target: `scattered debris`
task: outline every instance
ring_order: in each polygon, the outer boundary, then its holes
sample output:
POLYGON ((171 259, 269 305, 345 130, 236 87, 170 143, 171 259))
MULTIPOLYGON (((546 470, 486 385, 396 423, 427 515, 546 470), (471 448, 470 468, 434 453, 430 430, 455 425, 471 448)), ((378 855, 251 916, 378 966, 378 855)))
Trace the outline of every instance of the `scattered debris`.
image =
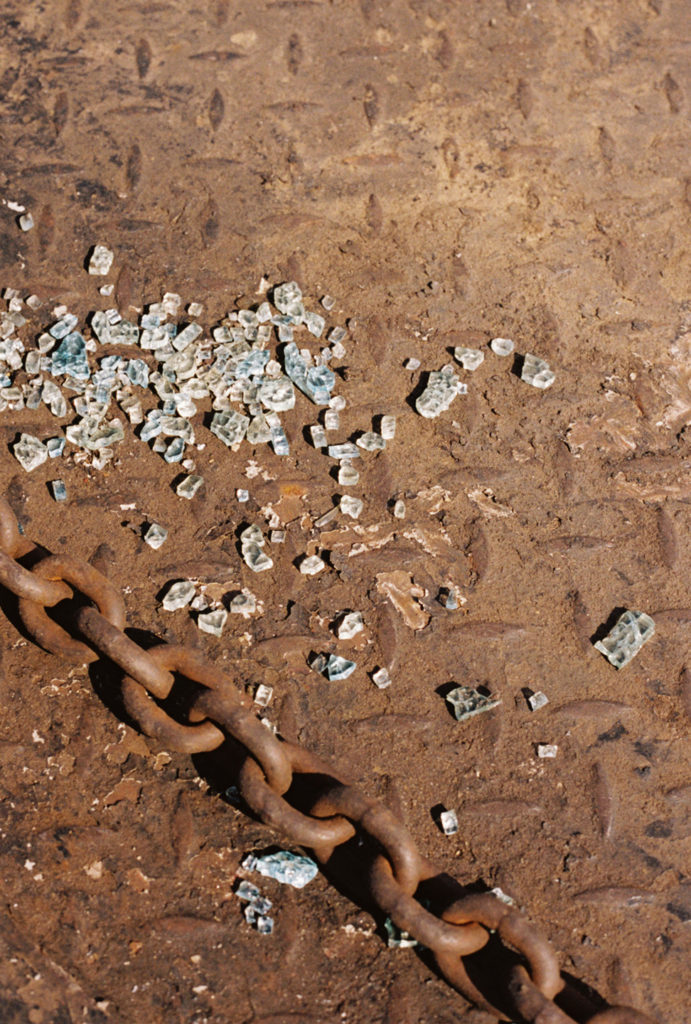
POLYGON ((176 582, 171 584, 163 598, 162 607, 167 611, 175 611, 184 607, 190 603, 194 597, 196 592, 196 585, 192 582, 188 580, 176 582))
POLYGON ((64 481, 60 479, 57 479, 51 482, 51 486, 53 497, 56 502, 66 501, 67 495, 66 487, 64 481))
POLYGON ((446 366, 440 371, 431 371, 425 388, 415 401, 415 407, 419 414, 425 418, 435 418, 448 409, 456 395, 467 393, 467 386, 460 381, 451 366, 446 366))
POLYGON ((351 639, 363 630, 364 626, 362 614, 358 611, 353 611, 342 616, 336 627, 335 633, 339 639, 351 639))
POLYGON ((318 555, 314 555, 310 556, 305 556, 300 563, 300 572, 305 575, 313 576, 320 572, 326 568, 326 563, 318 555))
POLYGON ((168 537, 168 530, 155 522, 149 525, 144 535, 143 539, 149 546, 155 550, 161 547, 168 537))
POLYGON ((417 940, 411 937, 409 933, 400 929, 387 917, 384 923, 384 927, 387 934, 387 944, 389 948, 395 948, 404 949, 417 947, 419 944, 417 940))
POLYGON ((177 486, 176 491, 178 495, 187 499, 192 499, 200 489, 204 481, 202 476, 192 474, 185 477, 177 486))
POLYGON ((378 689, 384 689, 391 685, 392 681, 388 670, 384 667, 381 667, 372 673, 372 680, 378 689))
POLYGON ((395 570, 377 574, 377 590, 389 599, 394 607, 402 616, 407 625, 414 630, 421 630, 427 626, 430 616, 419 603, 417 599, 425 596, 425 590, 414 582, 410 573, 404 570, 395 570))
POLYGON ((606 657, 610 664, 619 669, 628 664, 655 632, 655 624, 653 619, 645 613, 628 609, 619 618, 607 636, 594 644, 595 648, 606 657))
POLYGON ((501 699, 495 698, 469 686, 461 685, 448 692, 445 699, 451 706, 458 721, 462 721, 496 707, 501 703, 501 699))
POLYGON ((555 374, 549 367, 547 362, 531 354, 525 354, 521 374, 521 379, 526 382, 539 389, 546 389, 554 383, 555 379, 555 374))
POLYGON ((222 635, 223 629, 227 620, 228 612, 224 609, 217 609, 204 614, 200 614, 197 619, 198 628, 203 631, 218 637, 222 635))
POLYGON ((338 681, 346 679, 354 672, 357 667, 356 663, 340 656, 331 654, 326 662, 325 669, 325 674, 330 681, 338 681))
POLYGON ((45 462, 48 457, 48 448, 36 437, 32 435, 22 433, 18 442, 13 445, 13 453, 24 469, 28 472, 30 472, 45 462))
POLYGON ((240 532, 240 540, 242 555, 245 562, 251 570, 257 573, 271 569, 274 563, 270 556, 263 551, 266 541, 259 526, 252 524, 240 532))
POLYGON ((273 696, 273 688, 265 684, 259 684, 256 689, 254 695, 254 702, 261 707, 267 707, 271 701, 273 696))
POLYGON ((555 744, 537 744, 537 756, 542 759, 551 759, 556 758, 558 751, 558 746, 555 744))
POLYGON ((114 253, 104 245, 98 243, 94 248, 89 260, 88 269, 88 273, 92 275, 107 276, 111 268, 114 257, 114 253))
POLYGON ((269 934, 273 933, 274 923, 273 918, 268 916, 268 912, 272 907, 271 901, 261 896, 260 890, 250 882, 242 880, 235 891, 240 900, 247 903, 244 913, 245 919, 261 934, 269 934))
POLYGON ((490 347, 494 353, 500 356, 509 356, 514 350, 514 343, 511 339, 495 338, 490 341, 490 347))
POLYGON ((282 884, 286 884, 298 889, 302 889, 315 878, 318 872, 318 865, 308 857, 285 850, 281 850, 274 853, 261 856, 249 855, 242 860, 242 866, 245 870, 258 872, 264 876, 272 878, 282 884))
POLYGON ((483 362, 485 357, 484 352, 478 349, 469 348, 461 346, 457 346, 454 350, 454 357, 459 364, 465 369, 472 372, 476 370, 483 362))

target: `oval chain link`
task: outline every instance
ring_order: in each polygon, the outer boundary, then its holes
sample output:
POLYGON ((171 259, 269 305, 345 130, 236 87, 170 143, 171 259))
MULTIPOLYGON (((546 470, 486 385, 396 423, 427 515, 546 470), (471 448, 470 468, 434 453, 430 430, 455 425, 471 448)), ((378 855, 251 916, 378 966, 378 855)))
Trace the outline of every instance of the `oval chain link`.
MULTIPOLYGON (((230 734, 247 752, 239 771, 238 788, 247 804, 261 820, 298 844, 311 848, 322 862, 328 862, 335 848, 362 832, 377 842, 384 852, 375 855, 368 874, 369 892, 380 910, 432 952, 443 976, 470 1000, 489 1012, 498 1013, 468 977, 462 959, 486 946, 491 931, 524 958, 530 970, 518 964, 512 969, 508 989, 517 1013, 532 1024, 575 1024, 552 1000, 564 987, 556 957, 548 942, 526 918, 488 893, 467 895, 455 900, 438 916, 413 898, 421 882, 442 878, 431 863, 421 857, 405 826, 382 804, 349 785, 330 764, 299 745, 282 741, 267 730, 226 674, 189 648, 162 644, 145 651, 125 634, 124 600, 107 578, 87 563, 70 556, 45 555, 29 570, 15 561, 35 549, 20 533, 9 503, 0 496, 0 584, 18 596, 19 614, 27 630, 40 646, 55 654, 88 664, 104 655, 124 670, 123 697, 126 708, 145 734, 159 738, 171 749, 192 753, 216 749, 230 734), (176 721, 155 701, 168 699, 174 684, 174 672, 202 688, 190 700, 187 724, 176 721), (91 647, 66 632, 44 610, 72 597, 74 588, 96 605, 74 607, 72 622, 91 647), (321 789, 304 814, 284 798, 296 775, 318 775, 321 789), (325 792, 324 780, 332 780, 325 792)), ((649 1017, 621 1005, 600 1010, 589 1018, 588 1024, 654 1024, 649 1017)))
MULTIPOLYGON (((30 571, 41 579, 65 581, 84 594, 97 605, 102 615, 121 632, 125 624, 125 608, 123 599, 110 581, 91 565, 71 556, 49 555, 39 561, 30 571)), ((99 655, 84 643, 74 638, 47 615, 44 605, 21 597, 18 603, 20 617, 26 629, 39 645, 51 653, 85 664, 98 660, 99 655)))

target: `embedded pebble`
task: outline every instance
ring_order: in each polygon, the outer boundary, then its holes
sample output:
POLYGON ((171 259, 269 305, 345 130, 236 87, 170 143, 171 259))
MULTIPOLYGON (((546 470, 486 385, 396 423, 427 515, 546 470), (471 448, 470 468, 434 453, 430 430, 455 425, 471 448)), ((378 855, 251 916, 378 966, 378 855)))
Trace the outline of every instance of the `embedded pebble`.
POLYGON ((388 670, 384 667, 381 667, 372 673, 372 680, 378 689, 384 689, 391 685, 392 681, 388 670))
POLYGON ((459 823, 455 810, 446 810, 440 813, 439 821, 441 828, 444 834, 448 836, 456 834, 459 830, 459 823))
POLYGON ((22 231, 26 232, 30 230, 34 227, 34 218, 30 212, 27 212, 19 216, 18 221, 20 227, 22 231))

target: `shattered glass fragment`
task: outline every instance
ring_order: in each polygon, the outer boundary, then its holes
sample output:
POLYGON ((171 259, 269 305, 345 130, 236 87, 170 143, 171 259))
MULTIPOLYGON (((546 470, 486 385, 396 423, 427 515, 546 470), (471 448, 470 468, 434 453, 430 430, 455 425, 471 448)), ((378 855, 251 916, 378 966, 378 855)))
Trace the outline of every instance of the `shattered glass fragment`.
POLYGON ((290 452, 289 444, 284 430, 280 423, 272 423, 267 416, 267 421, 270 425, 271 443, 275 454, 279 456, 287 456, 290 452))
POLYGON ((645 613, 633 610, 626 610, 619 618, 614 626, 604 638, 594 644, 595 648, 606 657, 610 664, 619 669, 628 664, 655 632, 655 624, 653 619, 645 613))
POLYGON ((246 439, 252 445, 267 443, 271 440, 271 429, 264 415, 260 414, 252 419, 247 428, 246 439))
POLYGON ((146 388, 149 384, 149 368, 147 363, 141 359, 129 359, 127 366, 127 375, 129 379, 134 385, 146 388))
POLYGON ((462 721, 475 715, 489 710, 499 705, 501 700, 481 693, 472 687, 462 685, 451 690, 446 696, 446 700, 451 706, 458 721, 462 721))
POLYGON ((56 375, 67 374, 78 380, 87 380, 90 374, 87 358, 85 338, 78 332, 74 331, 67 335, 61 342, 57 349, 53 351, 51 363, 51 374, 56 375))
POLYGON ((338 430, 340 425, 340 420, 339 411, 330 408, 324 415, 324 428, 329 431, 338 430))
POLYGON ((66 501, 67 495, 66 487, 64 481, 60 479, 53 480, 50 484, 54 500, 57 502, 66 501))
POLYGON ((340 326, 334 326, 327 335, 327 339, 331 345, 336 345, 342 343, 347 335, 347 330, 340 326))
POLYGON ((144 534, 143 539, 151 548, 155 550, 161 547, 168 537, 168 530, 156 522, 150 524, 144 534))
POLYGON ((313 555, 311 556, 306 556, 300 563, 300 572, 305 575, 315 575, 327 567, 325 563, 318 555, 313 555))
POLYGON ((495 338, 490 341, 490 347, 494 353, 500 356, 509 356, 513 351, 515 346, 513 341, 509 339, 499 338, 495 338))
POLYGON ((386 448, 386 442, 381 435, 372 431, 368 431, 361 434, 356 440, 357 445, 364 450, 369 451, 379 451, 386 448))
POLYGON ((355 486, 359 481, 360 477, 358 472, 351 464, 348 460, 343 460, 340 465, 338 475, 338 483, 342 486, 355 486))
POLYGON ((330 681, 338 681, 346 679, 354 672, 357 667, 356 663, 340 656, 331 654, 326 662, 325 674, 330 681))
POLYGON ((248 567, 256 573, 268 570, 273 567, 273 561, 262 549, 255 541, 242 545, 242 551, 243 557, 248 567))
POLYGON ((387 944, 389 948, 397 948, 401 949, 418 947, 419 943, 407 932, 400 929, 387 917, 384 924, 384 927, 387 934, 387 944))
POLYGON ((181 462, 184 456, 185 448, 185 442, 182 437, 177 436, 173 438, 166 448, 163 454, 165 461, 170 464, 181 462))
POLYGON ((241 614, 244 618, 248 618, 257 611, 257 601, 255 596, 248 590, 244 591, 234 596, 229 603, 229 609, 232 614, 241 614))
POLYGON ((47 460, 48 456, 48 448, 36 437, 29 434, 22 433, 18 442, 13 445, 13 453, 24 469, 29 473, 47 460))
POLYGON ((319 338, 323 332, 325 325, 325 319, 319 314, 312 312, 305 312, 303 319, 303 323, 311 334, 316 337, 319 338))
POLYGON ((235 893, 241 901, 254 902, 260 898, 260 890, 254 885, 246 880, 242 880, 235 891, 235 893))
POLYGON ((521 380, 526 382, 539 389, 544 390, 551 386, 554 382, 556 378, 554 373, 550 368, 548 362, 529 353, 525 355, 521 372, 521 380))
POLYGON ((188 580, 175 582, 170 585, 165 594, 162 601, 162 607, 167 611, 173 611, 181 609, 190 603, 194 596, 196 588, 193 582, 188 580))
POLYGON ((318 449, 323 448, 327 446, 327 438, 323 427, 319 424, 310 426, 310 433, 314 447, 318 449))
POLYGON ((318 872, 318 865, 308 857, 284 850, 275 853, 253 858, 253 865, 251 869, 282 884, 286 884, 298 889, 302 889, 315 878, 318 872))
POLYGON ((372 680, 377 687, 377 688, 382 689, 386 688, 391 685, 392 681, 388 670, 384 667, 381 667, 372 673, 372 680))
POLYGON ((527 699, 531 711, 535 712, 549 703, 547 696, 541 691, 537 691, 530 694, 527 699))
POLYGON ((212 635, 219 637, 221 636, 229 613, 224 609, 218 609, 198 616, 197 623, 199 629, 212 635))
POLYGON ((202 333, 202 327, 195 323, 190 323, 179 333, 175 337, 172 342, 173 346, 177 351, 181 351, 198 338, 202 333))
POLYGON ((350 442, 346 442, 341 444, 330 445, 327 450, 329 456, 338 460, 351 459, 360 457, 360 452, 356 444, 350 442))
MULTIPOLYGON (((111 344, 130 345, 136 345, 139 341, 139 329, 138 325, 123 319, 122 321, 109 327, 109 339, 111 344)), ((142 348, 148 347, 142 343, 142 348)), ((151 347, 162 347, 160 346, 148 346, 151 347)), ((164 335, 166 339, 168 335, 164 335)))
POLYGON ((331 295, 326 294, 320 300, 322 305, 325 310, 330 311, 332 310, 335 304, 335 300, 331 295))
POLYGON ((259 684, 256 689, 254 695, 254 703, 261 707, 267 707, 271 700, 273 695, 273 688, 264 684, 259 684))
POLYGON ((216 412, 212 418, 210 426, 211 432, 217 436, 229 447, 240 443, 245 436, 250 421, 248 417, 238 412, 234 411, 229 413, 216 412))
POLYGON ((237 500, 241 503, 245 503, 249 501, 250 496, 249 491, 243 488, 238 488, 240 489, 236 489, 236 496, 237 500))
POLYGON ((55 437, 49 439, 45 442, 49 457, 54 458, 60 457, 63 453, 65 446, 65 437, 55 437))
POLYGON ((61 340, 74 330, 78 322, 78 317, 73 314, 65 313, 63 317, 56 322, 49 330, 49 334, 56 340, 61 340))
POLYGON ((422 363, 417 358, 411 357, 404 362, 404 367, 410 371, 415 371, 419 369, 422 363))
POLYGON ((455 810, 444 810, 439 817, 439 823, 444 834, 448 836, 456 834, 459 830, 459 825, 457 816, 455 810))
POLYGON ((457 346, 454 350, 454 357, 459 364, 465 369, 469 371, 474 371, 483 363, 485 356, 482 350, 470 348, 462 346, 457 346))
POLYGON ((18 216, 18 222, 20 229, 24 232, 31 230, 34 226, 34 218, 30 211, 18 216))
POLYGON ((272 299, 275 306, 281 313, 292 316, 295 315, 295 311, 302 308, 302 293, 298 283, 293 281, 280 284, 273 289, 272 299))
POLYGON ((89 260, 88 269, 88 274, 95 275, 105 276, 109 273, 114 257, 114 253, 104 245, 98 244, 94 246, 89 260))
POLYGON ((557 757, 558 751, 558 746, 555 744, 537 744, 536 749, 537 755, 540 759, 553 759, 557 757))
POLYGON ((295 391, 292 383, 287 377, 283 376, 277 379, 261 381, 257 393, 258 400, 270 410, 278 412, 290 410, 295 406, 295 391))
POLYGON ((203 477, 192 474, 185 477, 176 487, 176 493, 180 496, 189 499, 193 498, 203 484, 203 477))
POLYGON ((336 634, 339 639, 351 639, 364 629, 364 625, 362 613, 358 611, 353 611, 344 615, 339 622, 336 628, 336 634))
POLYGON ((394 438, 396 430, 396 420, 394 416, 388 415, 381 416, 380 429, 381 437, 386 441, 394 438))
POLYGON ((460 382, 453 372, 449 373, 442 371, 430 371, 427 384, 424 390, 417 398, 415 402, 416 409, 420 415, 426 418, 434 418, 440 415, 443 411, 447 410, 458 393, 460 382))
POLYGON ((359 518, 364 506, 363 500, 347 495, 343 495, 340 499, 339 504, 340 510, 346 515, 354 519, 359 518))

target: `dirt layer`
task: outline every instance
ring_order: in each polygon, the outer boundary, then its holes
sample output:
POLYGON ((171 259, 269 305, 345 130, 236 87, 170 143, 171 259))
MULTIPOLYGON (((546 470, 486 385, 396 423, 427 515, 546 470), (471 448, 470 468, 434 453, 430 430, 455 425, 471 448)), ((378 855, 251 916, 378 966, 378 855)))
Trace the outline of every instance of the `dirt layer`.
MULTIPOLYGON (((342 764, 401 814, 423 852, 466 885, 500 886, 543 928, 568 972, 610 1000, 631 1004, 666 1024, 685 1022, 690 942, 688 726, 691 713, 689 502, 691 498, 691 312, 688 307, 689 73, 684 0, 570 2, 509 0, 294 0, 148 4, 52 1, 2 4, 0 220, 0 286, 39 296, 44 324, 60 301, 81 316, 114 302, 128 314, 172 290, 202 304, 207 328, 235 306, 259 301, 260 281, 299 280, 311 309, 326 292, 337 298, 328 322, 350 326, 337 389, 348 399, 337 440, 371 428, 373 416, 395 414, 398 432, 385 451, 361 459, 361 519, 313 526, 341 492, 326 458, 302 437, 317 412, 302 396, 284 419, 292 454, 283 460, 264 447, 231 452, 200 425, 202 492, 189 503, 173 491, 178 472, 127 429, 111 463, 100 473, 70 456, 26 474, 10 451, 20 430, 50 438, 59 426, 45 407, 0 415, 0 483, 29 538, 89 560, 100 547, 110 576, 126 595, 128 622, 157 637, 196 645, 250 688, 263 681, 275 688, 267 715, 281 731, 342 764), (159 594, 170 580, 190 577, 230 592, 249 586, 266 609, 248 622, 231 615, 221 640, 200 633, 188 611, 162 612, 159 594), (457 345, 481 347, 487 356, 447 413, 426 421, 411 407, 425 372, 441 369, 457 345), (632 663, 618 673, 592 646, 592 637, 625 607, 651 613, 657 632, 632 663), (272 546, 273 570, 255 576, 239 559, 236 531, 271 502, 286 526, 286 544, 272 546), (487 342, 498 335, 550 362, 556 383, 542 392, 520 380, 520 362, 492 355, 487 342), (451 681, 489 688, 502 704, 462 724, 452 718, 441 694, 451 681), (418 587, 418 630, 394 607, 377 577, 402 569, 418 587), (114 249, 115 300, 102 297, 83 263, 96 241, 114 249), (313 650, 352 653, 359 667, 347 680, 330 684, 306 665, 313 650), (365 634, 336 644, 330 623, 348 607, 364 612, 365 634), (328 568, 315 578, 301 575, 294 561, 314 549, 328 552, 328 568), (142 542, 142 526, 155 519, 171 532, 158 552, 142 542), (444 837, 432 810, 456 808, 460 833, 444 837), (32 211, 36 227, 22 233, 8 200, 32 211), (448 586, 458 587, 462 607, 450 612, 436 598, 448 586), (69 501, 58 507, 46 485, 60 475, 69 501), (379 691, 369 674, 383 664, 394 681, 379 691), (549 704, 531 713, 527 690, 545 692, 549 704), (539 759, 536 745, 557 744, 556 759, 539 759), (390 513, 398 497, 407 503, 404 521, 390 513), (262 470, 248 479, 248 457, 262 470)), ((0 704, 0 1019, 7 1024, 87 1022, 484 1024, 488 1016, 466 1004, 416 952, 387 949, 380 923, 321 876, 300 892, 261 880, 274 904, 275 932, 261 936, 246 923, 232 888, 243 856, 281 839, 218 796, 233 775, 152 745, 109 711, 118 677, 106 668, 88 670, 47 654, 26 639, 7 594, 2 598, 0 704)))

